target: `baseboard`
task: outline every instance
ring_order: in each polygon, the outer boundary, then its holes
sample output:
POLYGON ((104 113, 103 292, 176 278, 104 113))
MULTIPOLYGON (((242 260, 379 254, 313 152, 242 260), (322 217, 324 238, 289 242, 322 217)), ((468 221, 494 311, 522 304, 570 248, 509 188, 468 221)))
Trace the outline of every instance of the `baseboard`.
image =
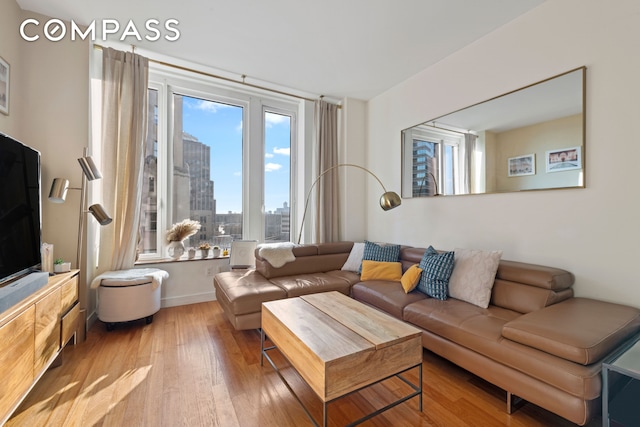
POLYGON ((161 307, 165 308, 170 307, 193 304, 197 303, 213 301, 216 300, 215 290, 210 292, 208 292, 197 294, 186 295, 177 297, 165 298, 161 300, 161 307))
POLYGON ((87 316, 86 323, 86 330, 89 331, 91 327, 98 319, 98 317, 97 310, 93 310, 89 316, 87 316))

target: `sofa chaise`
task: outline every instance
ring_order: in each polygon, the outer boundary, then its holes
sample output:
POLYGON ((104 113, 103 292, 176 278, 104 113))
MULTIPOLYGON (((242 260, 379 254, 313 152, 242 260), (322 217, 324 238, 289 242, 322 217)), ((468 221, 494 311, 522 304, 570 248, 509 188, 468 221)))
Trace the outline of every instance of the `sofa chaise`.
MULTIPOLYGON (((562 269, 500 259, 491 293, 489 306, 484 308, 453 298, 442 300, 431 298, 416 289, 407 293, 399 283, 382 280, 362 280, 358 273, 342 269, 353 247, 353 241, 299 246, 292 249, 296 259, 276 269, 256 251, 256 270, 221 272, 214 277, 216 297, 232 325, 238 330, 259 328, 262 302, 319 292, 338 291, 422 329, 422 346, 507 391, 507 411, 516 397, 535 404, 580 425, 584 425, 599 412, 601 405, 601 366, 603 361, 640 332, 640 310, 633 307, 591 299, 573 297, 574 275, 562 269)), ((399 261, 404 271, 420 262, 425 252, 424 248, 401 246, 399 261)))

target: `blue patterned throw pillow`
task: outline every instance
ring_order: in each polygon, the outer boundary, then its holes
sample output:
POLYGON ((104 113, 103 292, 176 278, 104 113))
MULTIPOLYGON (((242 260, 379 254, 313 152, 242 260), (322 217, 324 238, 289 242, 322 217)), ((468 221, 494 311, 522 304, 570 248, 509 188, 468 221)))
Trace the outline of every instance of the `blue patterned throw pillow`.
POLYGON ((446 300, 448 295, 448 285, 449 279, 453 270, 454 262, 454 252, 438 253, 431 245, 425 252, 419 266, 423 270, 420 281, 417 287, 418 290, 434 298, 441 300, 446 300))
MULTIPOLYGON (((382 262, 398 262, 400 255, 400 245, 386 245, 382 246, 372 242, 365 240, 365 245, 363 255, 363 260, 366 260, 382 262)), ((361 263, 358 273, 362 273, 362 265, 361 263)))

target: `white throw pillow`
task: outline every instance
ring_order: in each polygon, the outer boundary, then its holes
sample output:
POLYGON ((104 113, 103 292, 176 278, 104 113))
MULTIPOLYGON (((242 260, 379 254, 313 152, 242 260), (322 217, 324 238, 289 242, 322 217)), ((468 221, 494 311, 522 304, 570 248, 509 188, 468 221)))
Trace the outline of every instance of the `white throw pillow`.
POLYGON ((363 241, 362 243, 354 243, 354 244, 347 260, 341 269, 342 270, 357 272, 359 271, 363 259, 365 244, 363 241))
POLYGON ((484 308, 488 307, 491 297, 491 293, 500 259, 502 255, 502 251, 486 251, 455 248, 454 253, 454 267, 449 282, 449 296, 484 308))

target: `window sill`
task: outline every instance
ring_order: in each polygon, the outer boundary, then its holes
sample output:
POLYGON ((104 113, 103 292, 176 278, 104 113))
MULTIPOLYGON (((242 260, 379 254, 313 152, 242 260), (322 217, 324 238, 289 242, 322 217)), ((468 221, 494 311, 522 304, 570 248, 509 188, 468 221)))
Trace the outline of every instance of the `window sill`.
POLYGON ((199 261, 218 260, 222 260, 229 259, 229 255, 216 257, 211 256, 204 258, 197 257, 189 259, 186 255, 176 260, 167 257, 163 258, 159 258, 139 260, 134 263, 134 265, 162 264, 167 263, 175 263, 188 262, 199 261))

